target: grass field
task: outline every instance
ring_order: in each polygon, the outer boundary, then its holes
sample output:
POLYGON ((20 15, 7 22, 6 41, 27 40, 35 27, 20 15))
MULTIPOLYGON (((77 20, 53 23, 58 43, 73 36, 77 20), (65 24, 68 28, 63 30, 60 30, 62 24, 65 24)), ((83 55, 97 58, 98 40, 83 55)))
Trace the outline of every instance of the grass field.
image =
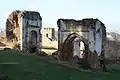
POLYGON ((52 63, 51 62, 42 60, 35 56, 31 56, 26 54, 14 52, 0 52, 0 73, 3 72, 8 76, 8 80, 120 80, 120 75, 119 71, 118 73, 111 73, 113 74, 106 73, 108 74, 104 73, 100 73, 86 72, 82 72, 78 71, 75 69, 68 68, 64 66, 58 64, 52 63))

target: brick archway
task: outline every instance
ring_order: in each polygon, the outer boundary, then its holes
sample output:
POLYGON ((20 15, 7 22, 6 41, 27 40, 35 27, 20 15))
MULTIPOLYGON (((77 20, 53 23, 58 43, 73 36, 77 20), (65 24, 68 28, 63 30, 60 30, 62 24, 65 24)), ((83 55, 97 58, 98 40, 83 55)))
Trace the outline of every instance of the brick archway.
POLYGON ((85 48, 85 52, 87 55, 88 51, 88 41, 78 34, 77 33, 73 33, 69 35, 68 36, 64 42, 63 44, 62 51, 62 56, 63 60, 71 60, 73 57, 73 46, 72 42, 73 42, 75 38, 79 38, 84 44, 85 48))

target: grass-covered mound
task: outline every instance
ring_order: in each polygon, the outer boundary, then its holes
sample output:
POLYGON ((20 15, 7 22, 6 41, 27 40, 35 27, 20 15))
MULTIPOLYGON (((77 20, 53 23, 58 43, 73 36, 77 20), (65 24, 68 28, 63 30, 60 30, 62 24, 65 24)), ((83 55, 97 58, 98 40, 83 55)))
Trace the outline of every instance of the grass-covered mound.
POLYGON ((35 56, 31 56, 27 54, 14 52, 0 52, 0 73, 4 72, 4 74, 8 76, 8 79, 6 80, 120 80, 120 73, 109 74, 101 73, 85 72, 77 71, 76 69, 72 69, 58 64, 52 63, 48 61, 41 60, 40 58, 35 56))

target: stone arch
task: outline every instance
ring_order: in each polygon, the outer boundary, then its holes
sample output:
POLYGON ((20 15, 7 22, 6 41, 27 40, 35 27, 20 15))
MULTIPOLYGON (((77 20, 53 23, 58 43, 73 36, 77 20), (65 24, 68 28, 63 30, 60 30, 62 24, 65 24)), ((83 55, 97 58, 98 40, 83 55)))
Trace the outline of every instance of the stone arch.
POLYGON ((37 38, 38 36, 36 31, 35 30, 31 30, 33 31, 30 31, 29 42, 30 47, 29 45, 30 49, 31 52, 36 52, 37 44, 37 38))
POLYGON ((71 60, 73 56, 73 46, 72 42, 73 42, 75 38, 79 38, 84 44, 85 48, 85 52, 87 55, 88 51, 88 41, 84 38, 78 34, 77 33, 73 33, 69 35, 68 36, 65 40, 63 44, 62 51, 63 55, 62 55, 64 60, 71 60))

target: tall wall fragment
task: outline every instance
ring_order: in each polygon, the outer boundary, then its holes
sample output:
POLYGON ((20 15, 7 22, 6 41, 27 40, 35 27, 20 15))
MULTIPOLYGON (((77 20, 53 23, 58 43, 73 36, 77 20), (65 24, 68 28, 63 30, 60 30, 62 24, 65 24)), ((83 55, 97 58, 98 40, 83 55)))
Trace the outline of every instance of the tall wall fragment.
POLYGON ((12 46, 13 44, 12 48, 14 45, 15 44, 16 44, 20 45, 20 49, 26 51, 33 50, 31 49, 36 48, 38 51, 41 47, 41 37, 42 39, 41 35, 42 21, 42 19, 39 13, 34 11, 23 11, 15 10, 17 11, 13 11, 9 16, 6 22, 6 36, 8 41, 11 42, 12 46))

